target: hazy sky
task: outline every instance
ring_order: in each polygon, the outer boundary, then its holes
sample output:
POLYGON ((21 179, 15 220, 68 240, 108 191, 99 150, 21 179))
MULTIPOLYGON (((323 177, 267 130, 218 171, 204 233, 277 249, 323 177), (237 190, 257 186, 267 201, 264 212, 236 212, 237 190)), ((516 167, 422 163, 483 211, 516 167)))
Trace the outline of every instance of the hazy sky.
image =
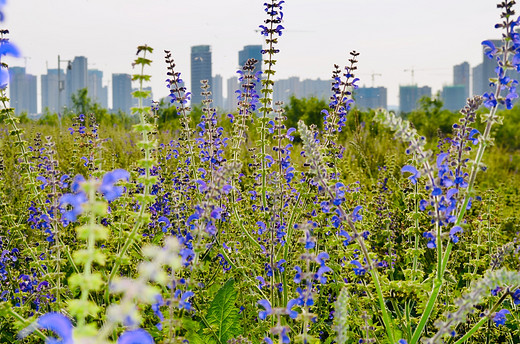
MULTIPOLYGON (((382 76, 375 76, 375 86, 387 86, 389 105, 398 104, 398 86, 411 83, 411 73, 404 70, 415 68, 414 82, 420 85, 431 85, 434 92, 451 83, 453 66, 467 60, 472 68, 482 61, 481 40, 499 38, 501 33, 492 27, 499 21, 499 12, 493 0, 287 0, 283 10, 285 31, 280 39, 276 78, 296 77, 313 79, 330 77, 333 64, 346 65, 350 50, 359 51, 359 85, 372 86, 372 72, 382 76)), ((10 30, 11 41, 18 45, 26 59, 8 59, 11 66, 26 66, 28 73, 39 75, 46 72, 46 66, 57 69, 57 54, 63 59, 71 59, 75 56, 88 56, 89 68, 104 70, 104 84, 110 83, 110 73, 133 73, 131 63, 135 55, 137 45, 146 44, 154 48, 152 74, 154 99, 169 94, 164 82, 166 70, 163 49, 171 50, 178 68, 190 88, 190 46, 207 44, 212 46, 213 74, 221 74, 225 79, 234 75, 238 66, 238 52, 245 45, 264 43, 262 37, 255 31, 265 18, 262 0, 8 0, 4 12, 6 19, 2 25, 10 30)))

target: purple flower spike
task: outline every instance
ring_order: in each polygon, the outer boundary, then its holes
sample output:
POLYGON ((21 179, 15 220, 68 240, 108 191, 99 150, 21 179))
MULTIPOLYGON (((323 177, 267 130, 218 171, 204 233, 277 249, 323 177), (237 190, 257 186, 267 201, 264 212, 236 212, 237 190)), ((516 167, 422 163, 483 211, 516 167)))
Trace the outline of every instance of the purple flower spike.
POLYGON ((120 344, 153 344, 154 342, 153 338, 152 337, 148 332, 142 329, 134 329, 136 330, 125 331, 118 339, 117 343, 120 344))
POLYGON ((116 199, 121 196, 124 190, 123 187, 113 185, 120 180, 124 180, 128 181, 130 175, 126 170, 120 169, 115 170, 107 173, 103 178, 101 186, 99 187, 99 191, 103 194, 107 201, 112 201, 116 199))

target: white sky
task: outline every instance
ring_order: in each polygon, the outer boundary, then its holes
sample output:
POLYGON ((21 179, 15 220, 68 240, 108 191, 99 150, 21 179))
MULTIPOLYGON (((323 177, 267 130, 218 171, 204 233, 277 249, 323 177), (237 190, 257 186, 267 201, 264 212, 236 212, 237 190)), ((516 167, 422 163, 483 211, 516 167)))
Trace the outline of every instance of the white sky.
MULTIPOLYGON (((286 0, 284 7, 284 25, 286 30, 280 39, 276 78, 298 77, 329 79, 334 62, 344 67, 350 50, 360 51, 358 76, 361 80, 360 85, 372 86, 371 73, 382 74, 375 77, 375 85, 388 87, 388 105, 398 105, 398 86, 411 83, 411 73, 403 70, 414 68, 416 84, 432 86, 434 92, 452 83, 452 66, 467 60, 472 68, 482 61, 481 40, 500 37, 501 33, 492 27, 499 21, 499 11, 494 0, 286 0)), ((166 73, 163 50, 171 50, 179 71, 190 87, 190 46, 207 44, 212 46, 213 74, 221 74, 225 79, 235 75, 238 62, 238 51, 245 45, 264 43, 262 37, 255 31, 265 18, 262 0, 8 0, 3 12, 6 18, 2 26, 10 30, 10 40, 19 47, 26 59, 7 60, 11 66, 26 66, 28 73, 39 75, 46 73, 46 66, 57 69, 57 55, 66 60, 78 56, 87 56, 90 69, 101 69, 104 73, 104 84, 108 84, 111 73, 133 73, 131 66, 137 46, 145 43, 154 48, 152 74, 154 99, 168 95, 165 85, 166 73)))

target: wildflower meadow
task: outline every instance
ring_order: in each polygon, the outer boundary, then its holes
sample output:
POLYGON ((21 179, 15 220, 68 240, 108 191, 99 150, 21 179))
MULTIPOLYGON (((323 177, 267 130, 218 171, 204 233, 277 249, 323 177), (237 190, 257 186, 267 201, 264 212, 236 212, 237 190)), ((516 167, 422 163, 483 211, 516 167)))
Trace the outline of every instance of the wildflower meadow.
MULTIPOLYGON (((140 102, 129 117, 100 115, 94 111, 33 121, 15 116, 8 104, 8 66, 2 62, 0 72, 0 343, 219 343, 370 343, 393 344, 440 343, 520 343, 520 276, 518 148, 501 128, 513 128, 518 118, 515 72, 520 70, 520 18, 515 18, 515 0, 500 0, 496 13, 502 45, 482 42, 497 71, 489 92, 469 98, 444 135, 423 135, 424 123, 381 109, 362 112, 355 107, 359 53, 353 50, 333 67, 330 97, 316 121, 290 117, 291 108, 272 98, 279 41, 284 39, 284 0, 268 0, 264 5, 265 21, 258 25, 264 38, 262 67, 252 58, 237 72, 241 86, 236 92, 236 110, 225 114, 213 108, 209 82, 203 82, 198 89, 187 90, 180 76, 188 66, 178 66, 171 51, 158 52, 148 45, 137 46, 133 79, 141 87, 132 94, 140 102), (165 78, 171 106, 159 102, 143 103, 149 94, 145 89, 151 78, 165 78), (147 75, 151 62, 164 64, 164 75, 147 75), (195 91, 203 95, 202 107, 191 107, 190 98, 195 91)), ((8 29, 0 30, 0 56, 20 56, 16 41, 10 41, 8 29)), ((6 1, 0 1, 0 20, 9 15, 6 1)), ((435 116, 427 125, 440 128, 435 116)))

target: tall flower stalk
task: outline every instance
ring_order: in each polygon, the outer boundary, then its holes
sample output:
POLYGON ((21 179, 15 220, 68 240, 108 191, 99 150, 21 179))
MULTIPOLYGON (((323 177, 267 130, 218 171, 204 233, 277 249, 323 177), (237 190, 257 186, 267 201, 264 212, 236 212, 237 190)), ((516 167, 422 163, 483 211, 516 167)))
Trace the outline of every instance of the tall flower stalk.
MULTIPOLYGON (((145 67, 150 65, 152 61, 146 57, 148 52, 150 55, 154 49, 145 45, 137 47, 137 54, 138 56, 134 62, 134 66, 140 67, 140 73, 133 76, 132 79, 139 82, 139 90, 132 93, 138 100, 138 107, 132 109, 139 116, 139 124, 134 125, 134 130, 141 135, 141 140, 137 145, 144 153, 144 158, 138 161, 138 166, 145 172, 136 180, 142 185, 143 189, 141 194, 136 195, 139 205, 139 209, 136 215, 135 223, 118 254, 111 271, 108 280, 109 284, 119 271, 122 262, 129 249, 136 240, 140 229, 147 225, 150 221, 150 215, 148 211, 148 206, 153 203, 155 196, 151 194, 151 187, 158 182, 158 177, 151 174, 152 167, 157 165, 152 153, 156 148, 157 144, 156 140, 149 138, 155 130, 153 124, 149 123, 148 116, 152 107, 143 105, 143 100, 150 96, 150 92, 143 89, 143 84, 150 81, 151 76, 144 74, 145 67)), ((108 289, 105 295, 108 302, 108 289)))

